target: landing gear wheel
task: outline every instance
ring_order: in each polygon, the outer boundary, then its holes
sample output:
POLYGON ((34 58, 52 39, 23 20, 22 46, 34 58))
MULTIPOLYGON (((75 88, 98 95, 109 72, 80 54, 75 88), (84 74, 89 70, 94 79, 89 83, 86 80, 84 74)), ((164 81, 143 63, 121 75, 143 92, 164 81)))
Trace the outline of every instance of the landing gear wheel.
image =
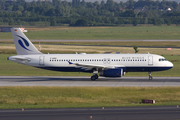
POLYGON ((149 72, 149 80, 152 80, 153 78, 151 74, 151 72, 149 72))
POLYGON ((96 77, 95 76, 91 76, 91 80, 94 81, 96 80, 96 77))
POLYGON ((149 76, 149 80, 152 80, 154 78, 151 76, 149 76))
POLYGON ((98 79, 98 75, 96 74, 94 75, 96 79, 98 79))

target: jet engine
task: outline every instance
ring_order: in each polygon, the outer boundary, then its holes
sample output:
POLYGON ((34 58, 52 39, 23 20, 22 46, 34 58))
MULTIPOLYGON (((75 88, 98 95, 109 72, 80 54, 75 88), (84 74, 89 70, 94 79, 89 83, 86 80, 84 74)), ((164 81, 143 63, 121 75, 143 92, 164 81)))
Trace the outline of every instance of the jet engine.
POLYGON ((122 68, 120 69, 107 69, 100 72, 99 71, 99 76, 110 77, 120 77, 124 75, 123 69, 122 68))

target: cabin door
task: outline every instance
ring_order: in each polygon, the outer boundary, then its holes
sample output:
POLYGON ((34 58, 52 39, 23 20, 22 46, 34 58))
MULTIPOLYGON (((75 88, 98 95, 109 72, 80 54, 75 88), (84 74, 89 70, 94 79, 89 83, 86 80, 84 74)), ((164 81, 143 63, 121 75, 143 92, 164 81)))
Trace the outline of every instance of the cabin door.
POLYGON ((153 65, 153 56, 148 56, 148 65, 153 65))
POLYGON ((44 64, 44 56, 40 56, 39 59, 39 65, 43 66, 44 64))

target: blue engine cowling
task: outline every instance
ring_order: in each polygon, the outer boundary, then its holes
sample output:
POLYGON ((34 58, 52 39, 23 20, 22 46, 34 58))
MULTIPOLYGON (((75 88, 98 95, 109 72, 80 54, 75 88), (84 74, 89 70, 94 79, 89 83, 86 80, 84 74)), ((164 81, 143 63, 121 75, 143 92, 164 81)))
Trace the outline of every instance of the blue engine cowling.
POLYGON ((110 77, 121 77, 123 74, 123 69, 106 69, 108 70, 104 70, 100 72, 99 71, 99 76, 110 77))

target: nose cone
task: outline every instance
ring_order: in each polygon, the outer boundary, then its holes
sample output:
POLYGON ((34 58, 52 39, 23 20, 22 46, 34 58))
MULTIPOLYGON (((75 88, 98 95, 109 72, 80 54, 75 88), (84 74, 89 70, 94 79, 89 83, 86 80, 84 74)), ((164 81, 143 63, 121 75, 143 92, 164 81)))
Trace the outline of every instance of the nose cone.
POLYGON ((170 62, 168 62, 167 67, 173 68, 173 64, 170 62))

